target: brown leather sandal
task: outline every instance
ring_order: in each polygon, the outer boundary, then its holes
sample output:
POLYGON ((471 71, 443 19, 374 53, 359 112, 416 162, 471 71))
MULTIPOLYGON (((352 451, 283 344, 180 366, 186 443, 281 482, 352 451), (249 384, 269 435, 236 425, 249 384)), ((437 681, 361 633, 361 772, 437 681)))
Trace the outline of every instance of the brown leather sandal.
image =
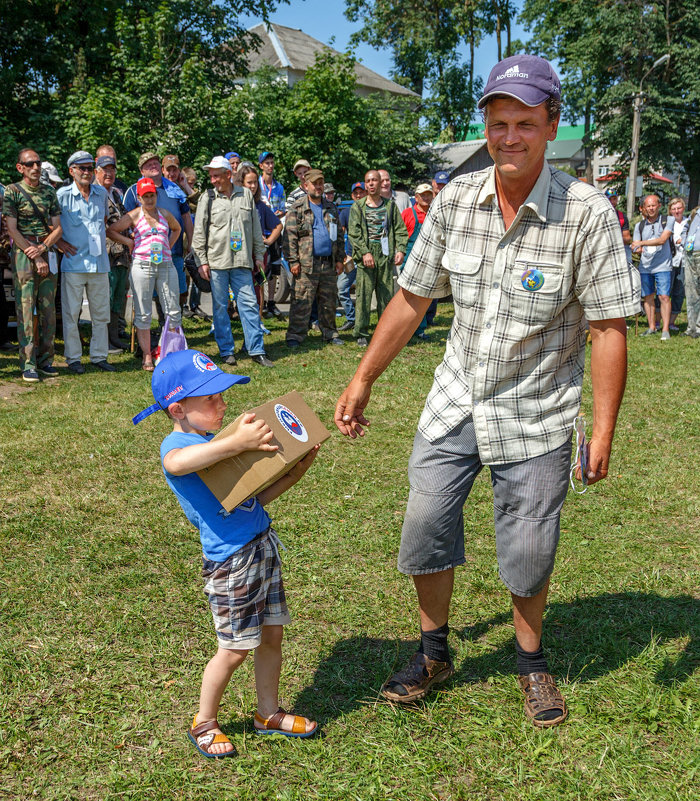
POLYGON ((564 721, 568 714, 566 703, 551 674, 539 672, 535 672, 519 676, 518 681, 525 698, 524 705, 525 714, 530 718, 536 727, 552 727, 564 721), (558 715, 551 718, 542 718, 543 712, 558 711, 558 715))
POLYGON ((197 724, 195 715, 192 726, 188 731, 188 736, 199 752, 205 757, 213 759, 236 756, 235 748, 229 751, 221 753, 214 753, 209 750, 212 745, 219 743, 231 743, 228 737, 222 733, 213 733, 214 729, 220 728, 217 719, 197 724))
POLYGON ((280 707, 276 713, 265 719, 256 712, 254 717, 255 725, 255 729, 258 734, 279 734, 287 737, 302 738, 309 737, 316 733, 318 726, 315 721, 308 721, 314 724, 311 730, 307 731, 306 726, 307 718, 287 712, 280 707), (282 729, 281 726, 286 715, 290 715, 293 718, 291 730, 282 729))
POLYGON ((416 652, 407 666, 389 679, 381 688, 381 694, 388 700, 399 703, 411 703, 423 699, 434 685, 445 682, 454 674, 454 668, 451 662, 444 662, 431 659, 421 652, 416 652))

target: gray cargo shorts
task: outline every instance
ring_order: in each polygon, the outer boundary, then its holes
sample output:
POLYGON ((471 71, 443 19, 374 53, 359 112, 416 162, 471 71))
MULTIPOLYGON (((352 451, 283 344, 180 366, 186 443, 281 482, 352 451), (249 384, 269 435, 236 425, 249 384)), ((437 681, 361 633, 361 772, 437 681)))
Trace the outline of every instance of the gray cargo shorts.
MULTIPOLYGON (((463 509, 474 482, 483 467, 478 454, 472 417, 432 444, 417 432, 408 470, 410 490, 402 532, 398 563, 398 571, 410 575, 430 574, 453 568, 465 562, 463 509)), ((571 444, 570 440, 545 455, 523 461, 490 466, 494 500, 495 536, 499 575, 506 587, 516 596, 532 597, 542 589, 553 570, 560 529, 560 514, 568 488, 571 444)))

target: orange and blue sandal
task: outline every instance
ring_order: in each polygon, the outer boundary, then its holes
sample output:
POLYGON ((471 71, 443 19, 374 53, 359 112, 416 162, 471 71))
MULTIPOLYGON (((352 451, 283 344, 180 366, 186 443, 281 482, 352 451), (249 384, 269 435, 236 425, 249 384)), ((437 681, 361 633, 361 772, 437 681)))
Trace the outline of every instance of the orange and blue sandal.
POLYGON ((199 724, 196 723, 196 715, 193 720, 192 726, 188 731, 188 736, 191 741, 199 752, 206 758, 215 759, 235 756, 236 752, 227 736, 220 732, 215 734, 213 729, 218 729, 219 725, 216 719, 199 724), (232 750, 221 753, 212 752, 209 750, 211 746, 219 743, 227 743, 232 746, 232 750))
POLYGON ((277 734, 288 737, 301 738, 306 738, 311 736, 316 733, 318 726, 315 721, 309 721, 305 717, 288 713, 280 707, 276 713, 266 719, 262 718, 256 711, 254 721, 254 726, 257 733, 262 735, 277 734), (293 718, 290 728, 281 728, 286 716, 293 718), (306 726, 307 722, 312 723, 312 728, 308 731, 306 726))

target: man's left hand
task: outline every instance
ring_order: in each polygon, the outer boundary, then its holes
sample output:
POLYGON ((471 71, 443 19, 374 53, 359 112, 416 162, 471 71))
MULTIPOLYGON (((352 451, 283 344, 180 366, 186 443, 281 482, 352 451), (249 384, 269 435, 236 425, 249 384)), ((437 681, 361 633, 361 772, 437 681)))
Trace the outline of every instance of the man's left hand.
POLYGON ((402 252, 396 252, 394 258, 394 262, 396 266, 400 266, 402 263, 404 259, 404 255, 406 255, 402 252))
MULTIPOLYGON (((607 477, 608 472, 608 468, 611 449, 611 443, 602 442, 593 436, 587 446, 588 450, 588 462, 587 483, 591 485, 607 477)), ((580 480, 581 476, 580 463, 576 469, 576 477, 580 480)))

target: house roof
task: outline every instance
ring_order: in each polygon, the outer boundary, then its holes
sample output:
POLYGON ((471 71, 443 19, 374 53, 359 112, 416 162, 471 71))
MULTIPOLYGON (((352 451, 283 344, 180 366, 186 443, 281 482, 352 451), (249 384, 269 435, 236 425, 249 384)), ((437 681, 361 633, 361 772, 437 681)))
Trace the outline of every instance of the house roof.
POLYGON ((546 154, 547 160, 567 160, 573 158, 583 147, 581 138, 567 139, 560 140, 558 136, 557 139, 548 143, 546 154))
MULTIPOLYGON (((267 25, 260 23, 249 30, 254 33, 263 41, 258 52, 251 50, 248 55, 249 71, 254 72, 266 64, 280 69, 288 69, 305 72, 314 64, 317 53, 324 51, 339 54, 336 50, 300 30, 273 23, 267 25)), ((361 86, 379 92, 384 92, 414 98, 421 97, 413 91, 369 69, 357 61, 354 67, 357 83, 361 86)))
POLYGON ((479 150, 486 145, 486 139, 478 139, 469 141, 433 145, 432 147, 445 169, 451 172, 459 167, 479 150))

